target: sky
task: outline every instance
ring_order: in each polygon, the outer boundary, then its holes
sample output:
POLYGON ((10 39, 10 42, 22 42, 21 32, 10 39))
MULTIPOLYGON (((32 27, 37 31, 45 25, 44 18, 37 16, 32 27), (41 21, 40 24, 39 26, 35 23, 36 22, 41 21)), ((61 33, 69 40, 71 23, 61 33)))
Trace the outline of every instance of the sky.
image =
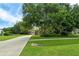
POLYGON ((14 25, 15 24, 17 23, 15 22, 22 21, 21 17, 22 19, 22 4, 20 3, 0 3, 0 29, 3 28, 10 27, 14 25))

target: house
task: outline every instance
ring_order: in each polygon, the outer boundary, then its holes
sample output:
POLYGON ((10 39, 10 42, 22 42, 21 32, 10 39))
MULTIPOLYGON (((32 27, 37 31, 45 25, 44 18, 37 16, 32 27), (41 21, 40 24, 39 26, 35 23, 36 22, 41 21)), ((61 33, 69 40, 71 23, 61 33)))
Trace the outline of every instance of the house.
POLYGON ((38 36, 39 32, 39 28, 35 26, 30 30, 29 29, 29 34, 36 35, 37 34, 38 36))
POLYGON ((4 34, 4 33, 3 29, 0 29, 0 35, 3 36, 4 34))
POLYGON ((79 29, 74 29, 72 32, 72 34, 79 34, 79 29))

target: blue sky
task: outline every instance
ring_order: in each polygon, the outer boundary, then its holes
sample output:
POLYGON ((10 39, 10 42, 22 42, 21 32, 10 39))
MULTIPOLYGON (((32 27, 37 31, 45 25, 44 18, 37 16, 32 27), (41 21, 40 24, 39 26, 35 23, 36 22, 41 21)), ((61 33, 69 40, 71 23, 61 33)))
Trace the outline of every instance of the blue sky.
POLYGON ((0 6, 0 28, 8 27, 12 26, 17 22, 23 20, 21 19, 22 17, 22 4, 20 3, 1 3, 0 6))

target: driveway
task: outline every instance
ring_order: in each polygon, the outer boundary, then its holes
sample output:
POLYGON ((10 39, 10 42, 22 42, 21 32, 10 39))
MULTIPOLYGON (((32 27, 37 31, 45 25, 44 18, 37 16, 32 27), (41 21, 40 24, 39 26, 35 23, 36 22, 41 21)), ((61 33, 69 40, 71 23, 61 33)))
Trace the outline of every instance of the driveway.
POLYGON ((31 36, 32 35, 27 35, 29 36, 23 36, 19 37, 9 40, 4 41, 0 41, 0 56, 19 56, 24 47, 27 43, 31 36))

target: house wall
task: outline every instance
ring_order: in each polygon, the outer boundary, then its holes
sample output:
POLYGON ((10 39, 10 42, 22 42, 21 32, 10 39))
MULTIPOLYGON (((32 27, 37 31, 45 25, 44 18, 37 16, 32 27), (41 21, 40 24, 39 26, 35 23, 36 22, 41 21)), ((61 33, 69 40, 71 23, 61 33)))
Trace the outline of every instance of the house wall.
POLYGON ((0 29, 0 35, 3 35, 4 34, 3 30, 0 29))
POLYGON ((72 31, 72 34, 79 34, 79 29, 76 29, 72 31))
POLYGON ((2 31, 3 30, 0 30, 0 35, 2 31))

